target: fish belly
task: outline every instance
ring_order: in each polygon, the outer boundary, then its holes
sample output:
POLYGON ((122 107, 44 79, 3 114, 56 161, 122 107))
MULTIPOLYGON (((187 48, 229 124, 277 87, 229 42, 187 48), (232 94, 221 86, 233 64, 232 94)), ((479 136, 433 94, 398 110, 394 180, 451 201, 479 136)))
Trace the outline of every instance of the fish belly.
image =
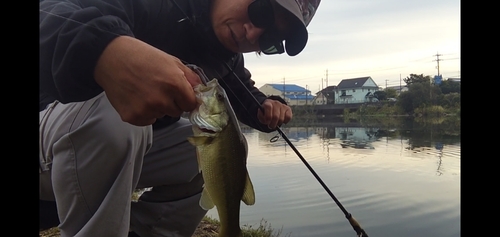
POLYGON ((203 147, 199 151, 202 174, 205 181, 205 186, 213 203, 216 207, 221 225, 219 236, 225 236, 232 237, 239 236, 241 232, 239 222, 240 210, 240 206, 245 186, 245 180, 247 176, 246 161, 246 148, 244 144, 241 144, 239 139, 234 136, 234 132, 224 129, 212 143, 203 147))

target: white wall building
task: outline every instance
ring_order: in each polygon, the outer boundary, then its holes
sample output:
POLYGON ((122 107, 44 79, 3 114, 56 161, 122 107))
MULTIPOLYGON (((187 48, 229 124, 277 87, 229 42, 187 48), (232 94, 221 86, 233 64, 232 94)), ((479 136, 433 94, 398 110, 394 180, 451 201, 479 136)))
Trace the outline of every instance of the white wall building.
POLYGON ((379 90, 378 86, 371 77, 362 77, 358 78, 348 79, 343 79, 338 85, 335 91, 335 104, 358 103, 371 102, 375 102, 379 101, 374 97, 373 98, 373 93, 379 90))

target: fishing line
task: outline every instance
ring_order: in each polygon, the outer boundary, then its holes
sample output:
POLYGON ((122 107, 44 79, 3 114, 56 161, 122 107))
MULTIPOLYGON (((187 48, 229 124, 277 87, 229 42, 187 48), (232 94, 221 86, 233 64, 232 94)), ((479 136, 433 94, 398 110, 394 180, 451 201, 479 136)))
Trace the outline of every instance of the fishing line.
MULTIPOLYGON (((327 186, 302 155, 292 143, 288 138, 284 132, 278 126, 276 129, 282 137, 292 149, 317 180, 338 206, 340 208, 359 237, 368 237, 365 231, 361 227, 357 221, 353 218, 351 213, 348 212, 327 186)), ((225 61, 220 60, 226 67, 238 80, 241 85, 251 97, 255 103, 259 106, 260 110, 264 112, 264 108, 262 106, 245 85, 239 77, 225 61)), ((231 89, 230 92, 234 93, 231 89)))
MULTIPOLYGON (((275 128, 281 136, 283 138, 313 175, 342 211, 355 231, 359 237, 368 237, 367 233, 361 227, 357 221, 353 218, 351 213, 348 212, 327 186, 302 155, 289 139, 279 126, 275 128)), ((214 51, 214 57, 224 64, 224 65, 235 77, 242 87, 250 97, 256 105, 258 105, 261 111, 264 112, 264 108, 255 97, 249 90, 245 85, 241 79, 234 71, 230 65, 225 61, 216 56, 218 54, 214 51)), ((197 33, 203 36, 203 35, 195 25, 191 19, 183 10, 178 4, 175 0, 171 0, 178 9, 184 14, 188 21, 190 21, 197 33)), ((219 80, 224 83, 229 90, 242 106, 243 104, 239 99, 237 95, 227 84, 224 80, 219 80)), ((275 136, 274 137, 276 141, 279 137, 275 136)), ((218 75, 222 78, 218 72, 214 70, 218 75)), ((213 48, 208 48, 211 50, 213 48)))
MULTIPOLYGON (((278 126, 276 129, 281 136, 283 138, 313 175, 341 210, 359 237, 369 237, 366 233, 361 227, 357 221, 353 218, 351 213, 348 212, 327 186, 302 155, 292 143, 281 129, 278 126)), ((218 58, 219 61, 223 63, 226 68, 233 74, 240 84, 245 90, 250 97, 259 108, 264 112, 264 109, 257 99, 253 95, 245 85, 241 79, 225 61, 218 58)), ((63 16, 59 15, 40 9, 38 10, 44 13, 83 25, 90 27, 109 33, 116 35, 121 36, 121 35, 91 25, 63 16)), ((186 17, 179 21, 183 21, 186 19, 191 22, 193 26, 194 26, 194 22, 190 18, 177 3, 175 0, 171 0, 176 6, 186 17)), ((226 86, 238 101, 242 104, 235 92, 231 90, 227 83, 226 86)), ((201 34, 198 28, 194 27, 198 33, 201 34)))

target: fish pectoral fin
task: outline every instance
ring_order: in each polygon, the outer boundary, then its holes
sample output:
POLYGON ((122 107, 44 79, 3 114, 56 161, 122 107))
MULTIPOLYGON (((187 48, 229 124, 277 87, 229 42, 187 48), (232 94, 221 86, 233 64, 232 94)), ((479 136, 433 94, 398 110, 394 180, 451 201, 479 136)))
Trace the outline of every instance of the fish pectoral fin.
POLYGON ((252 205, 255 204, 255 193, 253 187, 253 185, 250 179, 248 172, 246 172, 246 178, 244 192, 242 197, 242 201, 246 204, 248 205, 252 205))
POLYGON ((198 168, 199 173, 203 172, 202 171, 201 164, 200 153, 198 149, 196 149, 197 158, 198 168))
POLYGON ((203 136, 192 136, 187 138, 190 143, 195 146, 197 146, 209 144, 213 141, 214 138, 213 137, 203 136))
POLYGON ((202 194, 200 199, 199 204, 204 210, 209 210, 213 208, 214 206, 214 204, 206 188, 204 188, 202 192, 202 194))
POLYGON ((196 151, 198 167, 198 171, 201 172, 201 156, 198 147, 199 146, 205 145, 211 143, 213 139, 212 137, 200 136, 190 136, 192 137, 188 137, 187 139, 190 143, 196 147, 197 147, 196 151))

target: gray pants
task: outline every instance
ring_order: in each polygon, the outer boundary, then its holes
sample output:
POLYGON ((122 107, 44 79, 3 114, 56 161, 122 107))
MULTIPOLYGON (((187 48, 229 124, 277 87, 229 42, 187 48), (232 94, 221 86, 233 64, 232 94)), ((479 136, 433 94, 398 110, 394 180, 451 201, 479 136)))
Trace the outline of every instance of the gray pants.
POLYGON ((122 121, 107 99, 105 92, 87 101, 65 104, 54 102, 40 113, 40 161, 39 192, 41 200, 55 200, 57 204, 61 236, 87 236, 124 237, 131 229, 142 237, 153 236, 191 236, 202 218, 206 213, 199 205, 203 181, 199 173, 195 148, 185 138, 192 135, 191 124, 185 118, 170 126, 153 131, 151 126, 138 127, 122 121), (135 188, 154 187, 151 191, 144 193, 138 202, 131 202, 131 196, 135 188))

